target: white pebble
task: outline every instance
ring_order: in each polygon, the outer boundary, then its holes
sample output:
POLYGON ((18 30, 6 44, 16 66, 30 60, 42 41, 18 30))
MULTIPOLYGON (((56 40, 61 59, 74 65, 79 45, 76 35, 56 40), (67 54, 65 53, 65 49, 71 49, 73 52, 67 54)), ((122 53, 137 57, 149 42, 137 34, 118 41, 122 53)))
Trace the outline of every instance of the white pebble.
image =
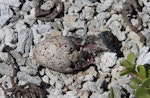
POLYGON ((22 81, 34 83, 38 85, 40 85, 41 81, 41 78, 37 76, 31 76, 25 72, 18 72, 17 75, 18 79, 22 81))
POLYGON ((139 65, 150 64, 150 54, 149 50, 150 48, 148 47, 144 47, 140 49, 139 55, 137 59, 137 65, 139 65))
POLYGON ((0 63, 0 74, 3 75, 11 76, 13 74, 13 70, 12 67, 11 67, 8 65, 4 63, 0 63))
POLYGON ((119 41, 122 41, 126 39, 125 32, 122 32, 121 30, 122 26, 120 22, 116 21, 113 21, 109 26, 109 27, 114 35, 118 38, 119 41))
POLYGON ((49 79, 46 75, 42 77, 43 82, 48 83, 49 83, 49 79))
POLYGON ((96 9, 97 12, 100 13, 105 11, 111 7, 113 2, 113 0, 107 0, 103 3, 99 3, 96 9))
POLYGON ((102 55, 100 58, 98 65, 98 69, 102 69, 102 71, 107 72, 108 72, 112 69, 110 68, 113 67, 116 63, 117 58, 117 54, 116 53, 106 52, 103 54, 102 55))
MULTIPOLYGON (((10 9, 8 4, 0 3, 0 27, 4 25, 8 19, 9 20, 13 15, 13 13, 11 9, 10 9)), ((10 0, 6 0, 4 1, 8 1, 10 0)))

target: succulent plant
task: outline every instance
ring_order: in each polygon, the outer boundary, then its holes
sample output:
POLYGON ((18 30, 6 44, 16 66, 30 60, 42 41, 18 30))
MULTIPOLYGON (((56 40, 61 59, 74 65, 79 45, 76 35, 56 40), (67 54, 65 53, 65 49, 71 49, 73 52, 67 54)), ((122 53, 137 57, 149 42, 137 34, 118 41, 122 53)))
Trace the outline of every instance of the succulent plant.
MULTIPOLYGON (((129 86, 135 90, 134 95, 135 93, 135 98, 150 98, 150 69, 146 69, 144 65, 136 65, 136 58, 134 53, 130 53, 127 58, 127 59, 122 62, 122 66, 123 66, 126 68, 120 72, 120 76, 126 75, 129 74, 133 76, 130 79, 130 81, 129 86)), ((114 97, 113 93, 113 89, 111 87, 110 92, 110 98, 113 98, 114 97)))

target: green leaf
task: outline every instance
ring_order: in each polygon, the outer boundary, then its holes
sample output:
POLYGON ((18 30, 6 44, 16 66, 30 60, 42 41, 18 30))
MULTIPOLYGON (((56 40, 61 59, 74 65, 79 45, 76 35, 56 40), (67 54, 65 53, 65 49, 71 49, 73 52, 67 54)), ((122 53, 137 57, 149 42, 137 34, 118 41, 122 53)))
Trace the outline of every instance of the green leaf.
POLYGON ((110 98, 114 98, 114 92, 112 86, 110 89, 110 98))
POLYGON ((133 71, 126 69, 124 70, 123 70, 120 72, 120 76, 127 75, 125 74, 129 74, 133 71))
POLYGON ((133 89, 138 89, 140 87, 138 85, 133 83, 129 83, 129 86, 133 89))
POLYGON ((138 89, 140 86, 141 83, 142 85, 142 81, 139 79, 135 77, 131 77, 133 78, 130 78, 130 82, 131 82, 129 85, 130 87, 134 89, 138 89))
POLYGON ((124 60, 122 63, 123 66, 130 69, 131 67, 130 61, 129 63, 127 60, 124 60))
POLYGON ((133 52, 129 54, 127 58, 127 59, 131 64, 135 64, 135 54, 133 52))
POLYGON ((141 87, 135 91, 135 98, 150 98, 150 94, 142 87, 141 87))
POLYGON ((149 88, 147 89, 146 90, 150 95, 150 88, 149 88))
POLYGON ((147 78, 150 78, 150 69, 148 69, 147 74, 147 78))
POLYGON ((137 85, 142 84, 142 81, 139 79, 135 77, 131 77, 133 78, 130 78, 130 82, 131 82, 137 85))
POLYGON ((145 79, 147 74, 146 71, 145 67, 142 65, 138 65, 137 70, 138 68, 139 75, 143 77, 141 78, 144 78, 145 79))
POLYGON ((150 78, 147 78, 143 81, 142 86, 143 87, 150 87, 150 78))
POLYGON ((131 64, 131 68, 129 68, 133 71, 135 71, 136 65, 135 64, 131 64))

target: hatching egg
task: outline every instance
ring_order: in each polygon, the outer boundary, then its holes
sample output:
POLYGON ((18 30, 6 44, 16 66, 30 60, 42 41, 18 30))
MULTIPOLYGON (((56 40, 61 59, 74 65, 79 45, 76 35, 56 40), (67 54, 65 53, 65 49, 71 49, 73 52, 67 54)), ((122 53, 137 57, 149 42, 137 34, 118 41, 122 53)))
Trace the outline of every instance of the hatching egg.
POLYGON ((81 38, 83 37, 67 36, 50 36, 48 37, 37 45, 34 50, 33 55, 35 60, 42 66, 47 67, 53 70, 64 73, 70 73, 76 71, 82 70, 87 68, 91 64, 94 62, 94 57, 97 56, 95 55, 104 51, 108 51, 117 52, 118 56, 119 55, 121 54, 120 50, 121 46, 120 43, 116 37, 111 33, 106 31, 101 33, 97 36, 88 36, 81 38))

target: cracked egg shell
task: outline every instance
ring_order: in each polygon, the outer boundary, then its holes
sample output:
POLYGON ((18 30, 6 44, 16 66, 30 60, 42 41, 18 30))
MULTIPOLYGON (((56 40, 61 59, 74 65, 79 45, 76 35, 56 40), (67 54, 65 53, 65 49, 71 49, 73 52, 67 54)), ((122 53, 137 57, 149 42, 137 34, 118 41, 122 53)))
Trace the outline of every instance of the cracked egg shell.
POLYGON ((50 37, 44 40, 35 47, 33 54, 34 59, 38 62, 37 63, 41 65, 42 66, 47 67, 53 70, 64 73, 70 73, 74 71, 73 67, 72 69, 72 64, 73 62, 77 62, 79 57, 79 53, 75 48, 74 44, 72 42, 68 37, 58 36, 52 36, 54 37, 50 37))

